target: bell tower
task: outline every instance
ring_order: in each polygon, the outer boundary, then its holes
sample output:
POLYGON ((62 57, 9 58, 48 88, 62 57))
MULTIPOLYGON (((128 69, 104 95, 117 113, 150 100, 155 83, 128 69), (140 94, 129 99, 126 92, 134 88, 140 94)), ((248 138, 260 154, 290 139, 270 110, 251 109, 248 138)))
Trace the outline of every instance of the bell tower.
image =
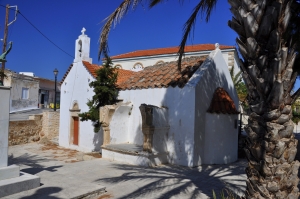
POLYGON ((90 53, 90 38, 86 35, 85 34, 86 29, 84 27, 81 32, 82 33, 78 38, 75 43, 75 57, 74 62, 87 61, 90 63, 92 63, 92 58, 89 57, 90 53))

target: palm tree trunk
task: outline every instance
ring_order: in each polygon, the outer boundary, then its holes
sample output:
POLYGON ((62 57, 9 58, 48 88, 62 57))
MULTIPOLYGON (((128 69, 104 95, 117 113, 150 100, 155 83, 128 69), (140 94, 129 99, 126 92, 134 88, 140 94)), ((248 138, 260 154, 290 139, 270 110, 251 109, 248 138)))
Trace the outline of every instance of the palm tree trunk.
POLYGON ((292 102, 297 95, 291 96, 291 92, 297 75, 293 70, 293 65, 295 60, 296 54, 291 46, 291 42, 287 42, 283 36, 289 22, 291 1, 287 0, 229 0, 234 18, 229 22, 229 26, 238 33, 239 37, 237 40, 238 48, 244 60, 240 60, 243 77, 248 89, 248 101, 251 113, 249 117, 249 122, 245 129, 248 135, 245 150, 249 162, 246 171, 248 178, 247 183, 246 198, 293 198, 297 199, 299 197, 298 182, 298 170, 300 165, 298 161, 294 161, 297 151, 297 146, 298 142, 293 135, 293 123, 291 120, 292 113, 291 106, 292 102))

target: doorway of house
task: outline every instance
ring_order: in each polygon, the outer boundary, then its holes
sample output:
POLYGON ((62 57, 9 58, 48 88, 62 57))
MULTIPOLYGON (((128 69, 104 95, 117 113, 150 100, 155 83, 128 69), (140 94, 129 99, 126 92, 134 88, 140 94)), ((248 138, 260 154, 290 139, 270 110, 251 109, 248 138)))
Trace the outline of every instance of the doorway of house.
POLYGON ((73 122, 74 120, 73 125, 74 125, 73 128, 73 143, 74 145, 78 145, 79 129, 79 117, 73 117, 73 122))

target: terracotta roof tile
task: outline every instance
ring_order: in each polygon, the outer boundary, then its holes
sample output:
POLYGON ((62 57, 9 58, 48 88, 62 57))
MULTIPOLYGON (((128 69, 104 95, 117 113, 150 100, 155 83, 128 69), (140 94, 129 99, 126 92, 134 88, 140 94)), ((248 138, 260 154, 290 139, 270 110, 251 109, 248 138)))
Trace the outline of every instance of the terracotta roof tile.
MULTIPOLYGON (((132 71, 121 69, 118 68, 117 70, 118 74, 117 85, 128 79, 131 75, 135 73, 136 72, 132 71)), ((92 64, 86 61, 83 61, 83 64, 91 75, 95 78, 96 76, 96 70, 101 69, 99 68, 103 67, 95 64, 92 64)), ((73 64, 72 63, 63 77, 61 83, 64 81, 70 71, 73 66, 73 64)))
POLYGON ((139 89, 156 88, 167 87, 171 86, 174 87, 179 86, 181 89, 187 83, 190 78, 194 73, 202 64, 206 58, 206 55, 201 57, 192 57, 186 58, 182 60, 182 72, 177 71, 177 61, 170 62, 162 64, 151 66, 145 67, 145 69, 141 71, 133 73, 130 78, 118 85, 121 90, 139 89))
POLYGON ((219 87, 215 90, 209 109, 206 111, 210 113, 214 113, 221 114, 219 113, 226 114, 239 114, 239 113, 236 108, 234 102, 225 89, 219 87))
MULTIPOLYGON (((165 54, 175 54, 178 52, 179 48, 180 47, 169 47, 167 48, 162 48, 145 50, 141 50, 130 52, 123 54, 112 56, 111 59, 116 59, 129 58, 136 57, 151 56, 165 54)), ((194 45, 186 46, 185 48, 185 52, 189 52, 206 51, 210 51, 215 49, 215 44, 197 44, 199 45, 194 45)), ((220 45, 220 49, 222 50, 227 49, 233 49, 236 47, 232 46, 220 45)))

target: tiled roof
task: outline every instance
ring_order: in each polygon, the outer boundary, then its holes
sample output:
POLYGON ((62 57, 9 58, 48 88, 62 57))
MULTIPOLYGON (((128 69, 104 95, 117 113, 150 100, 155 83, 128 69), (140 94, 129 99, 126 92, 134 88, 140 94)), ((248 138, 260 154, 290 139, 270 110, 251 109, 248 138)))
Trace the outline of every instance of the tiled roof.
MULTIPOLYGON (((130 76, 135 73, 135 72, 127 70, 121 69, 117 69, 118 74, 117 85, 118 85, 129 78, 129 76, 130 76)), ((95 64, 92 64, 86 61, 83 61, 83 64, 89 72, 95 79, 96 77, 96 70, 101 69, 99 68, 103 67, 95 64)), ((62 79, 61 84, 67 76, 73 66, 73 64, 71 64, 67 71, 62 79)))
MULTIPOLYGON (((145 50, 140 50, 127 53, 113 56, 110 58, 113 59, 130 58, 134 57, 151 56, 165 54, 174 54, 178 52, 179 48, 180 47, 170 47, 166 48, 162 48, 145 50)), ((185 52, 189 52, 206 51, 210 51, 215 49, 215 44, 197 44, 199 45, 194 45, 186 46, 185 48, 185 52)), ((222 50, 227 49, 233 49, 236 47, 232 46, 220 45, 220 49, 222 50)))
POLYGON ((96 70, 100 69, 101 67, 101 66, 94 64, 92 64, 86 61, 82 61, 87 70, 88 70, 93 77, 96 77, 96 70))
MULTIPOLYGON (((117 85, 121 84, 122 82, 126 80, 132 75, 136 72, 128 70, 127 70, 117 68, 116 71, 118 72, 117 85)), ((99 68, 103 67, 95 64, 90 64, 89 62, 83 61, 83 63, 86 67, 89 72, 96 78, 96 70, 101 69, 99 68)))
POLYGON ((201 57, 192 57, 186 58, 182 60, 181 71, 183 72, 179 72, 177 68, 177 61, 170 62, 156 65, 152 66, 145 67, 145 69, 141 71, 133 73, 130 78, 118 85, 121 90, 141 89, 154 88, 168 87, 170 86, 174 87, 179 86, 181 89, 187 83, 190 78, 194 73, 202 64, 206 58, 206 56, 201 57))
POLYGON ((239 113, 236 108, 234 102, 225 89, 219 87, 215 90, 209 109, 206 111, 210 113, 214 113, 221 114, 219 113, 226 114, 237 114, 239 113))

